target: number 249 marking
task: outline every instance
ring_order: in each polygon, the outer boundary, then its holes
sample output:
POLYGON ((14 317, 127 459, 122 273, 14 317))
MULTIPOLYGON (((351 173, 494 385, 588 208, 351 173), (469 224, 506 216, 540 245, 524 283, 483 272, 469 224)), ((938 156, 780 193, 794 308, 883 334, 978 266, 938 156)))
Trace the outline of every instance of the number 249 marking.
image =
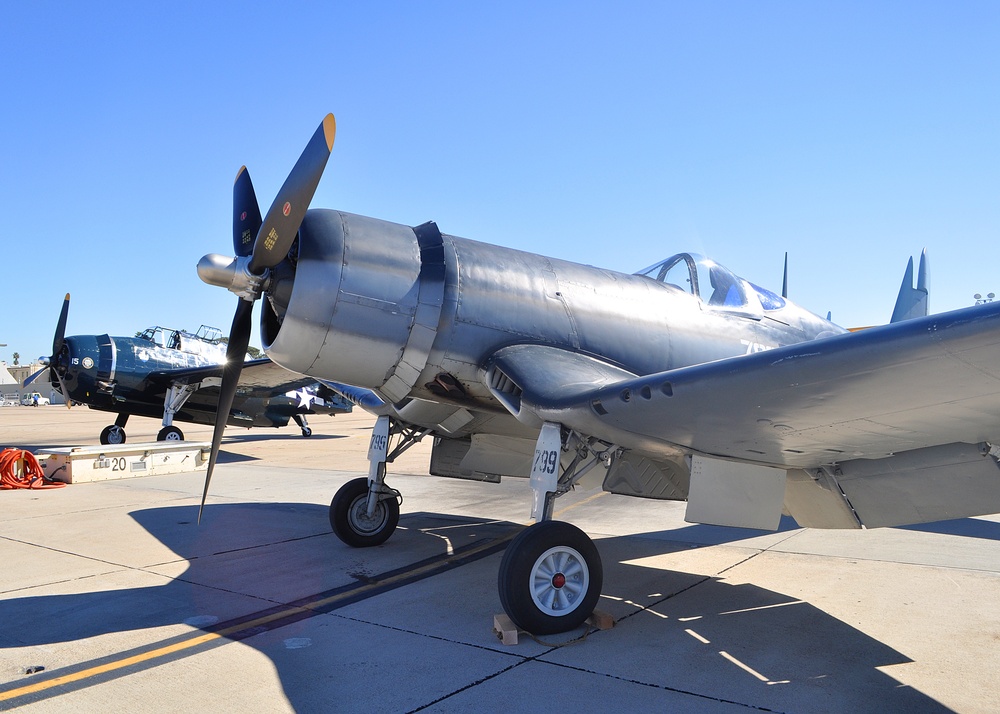
POLYGON ((533 469, 541 473, 551 474, 555 473, 559 460, 558 455, 558 451, 552 450, 536 450, 533 469))

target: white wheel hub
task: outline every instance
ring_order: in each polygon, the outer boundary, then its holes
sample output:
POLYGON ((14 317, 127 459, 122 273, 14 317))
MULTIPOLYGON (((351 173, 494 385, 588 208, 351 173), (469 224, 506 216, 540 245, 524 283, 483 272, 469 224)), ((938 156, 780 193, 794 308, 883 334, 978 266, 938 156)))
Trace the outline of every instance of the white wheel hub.
POLYGON ((585 560, 577 550, 567 546, 557 546, 547 550, 537 559, 530 573, 529 585, 533 602, 546 615, 559 617, 574 611, 584 599, 590 586, 590 573, 585 560))
POLYGON ((356 533, 363 534, 369 534, 378 532, 384 526, 387 515, 386 509, 381 502, 377 503, 373 514, 370 518, 367 513, 368 495, 357 498, 353 503, 348 513, 351 526, 356 533))

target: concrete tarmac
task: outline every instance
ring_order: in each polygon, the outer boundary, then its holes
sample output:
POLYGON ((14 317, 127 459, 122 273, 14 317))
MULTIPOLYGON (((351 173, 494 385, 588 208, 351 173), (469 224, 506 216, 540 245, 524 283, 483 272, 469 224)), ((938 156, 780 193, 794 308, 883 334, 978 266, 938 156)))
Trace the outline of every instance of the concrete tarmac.
MULTIPOLYGON (((685 524, 684 506, 584 491, 559 498, 555 510, 593 536, 604 561, 604 590, 598 608, 614 616, 615 627, 502 644, 493 631, 493 616, 501 610, 495 582, 503 547, 528 521, 531 496, 526 480, 481 484, 426 476, 429 444, 420 444, 389 466, 388 483, 404 494, 399 529, 385 545, 360 551, 343 545, 330 531, 327 505, 340 484, 367 472, 366 451, 372 417, 359 412, 311 419, 314 437, 304 439, 297 428, 227 430, 202 523, 196 521, 205 472, 75 484, 56 490, 0 492, 0 707, 29 713, 83 711, 124 712, 356 712, 641 711, 718 712, 1000 712, 1000 517, 966 519, 920 527, 850 532, 800 529, 787 518, 776 534, 685 524)), ((99 431, 114 415, 56 407, 0 407, 0 447, 38 448, 98 443, 99 431)), ((159 422, 134 417, 127 427, 130 443, 154 440, 159 422)), ((181 424, 188 440, 210 440, 210 428, 181 424)))

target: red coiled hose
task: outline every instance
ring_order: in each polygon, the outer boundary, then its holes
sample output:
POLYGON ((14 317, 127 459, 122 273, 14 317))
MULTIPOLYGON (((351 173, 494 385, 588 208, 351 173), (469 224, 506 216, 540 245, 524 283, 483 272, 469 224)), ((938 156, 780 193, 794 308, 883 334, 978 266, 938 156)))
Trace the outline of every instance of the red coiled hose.
POLYGON ((0 454, 0 490, 25 489, 44 489, 65 487, 66 483, 54 481, 46 478, 38 460, 31 452, 15 448, 6 448, 0 454))

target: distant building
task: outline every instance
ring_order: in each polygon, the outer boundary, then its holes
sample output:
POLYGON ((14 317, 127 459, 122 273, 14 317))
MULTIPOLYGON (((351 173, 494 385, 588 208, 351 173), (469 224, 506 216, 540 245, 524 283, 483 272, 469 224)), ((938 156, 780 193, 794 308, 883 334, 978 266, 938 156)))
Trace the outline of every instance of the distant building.
POLYGON ((51 404, 65 404, 64 397, 53 388, 45 375, 40 375, 32 384, 25 388, 24 381, 46 366, 37 361, 27 365, 11 365, 4 361, 0 361, 0 399, 5 404, 13 403, 18 404, 24 395, 36 391, 50 399, 51 404))

